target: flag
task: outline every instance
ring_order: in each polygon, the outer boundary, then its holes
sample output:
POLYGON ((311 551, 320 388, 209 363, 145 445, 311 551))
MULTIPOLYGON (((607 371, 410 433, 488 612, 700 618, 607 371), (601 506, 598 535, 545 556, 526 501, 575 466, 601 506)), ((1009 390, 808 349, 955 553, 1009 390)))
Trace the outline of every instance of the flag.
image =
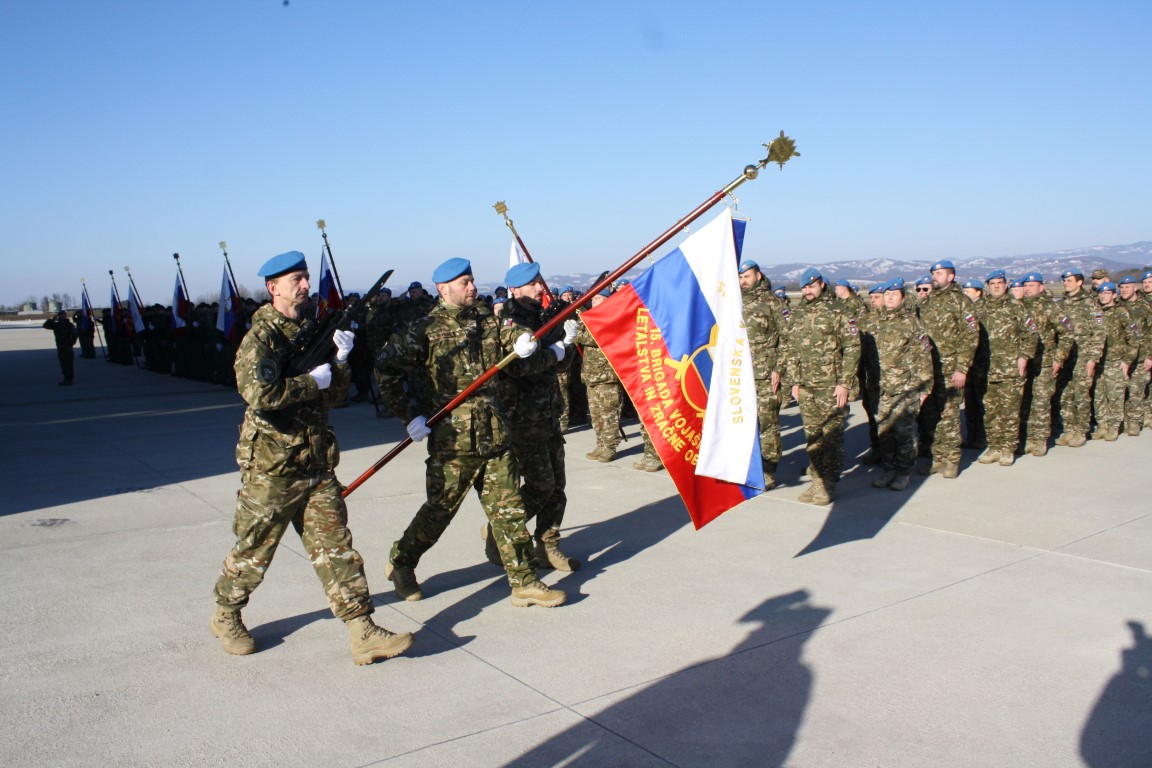
POLYGON ((121 326, 121 319, 120 315, 121 309, 120 301, 116 289, 114 282, 111 287, 110 300, 110 326, 108 330, 110 335, 120 335, 124 330, 121 326))
POLYGON ((140 300, 136 294, 134 284, 131 284, 129 294, 129 310, 133 327, 136 333, 145 331, 145 323, 143 319, 140 300))
POLYGON ((326 246, 322 251, 320 266, 320 276, 317 300, 317 311, 316 316, 317 320, 322 319, 328 312, 341 309, 343 305, 327 256, 326 246))
MULTIPOLYGON (((514 237, 511 244, 509 259, 509 269, 521 263, 530 263, 531 259, 527 256, 519 246, 518 240, 514 237)), ((553 298, 551 293, 545 284, 545 290, 540 298, 542 307, 546 309, 551 305, 553 298)))
POLYGON ((230 278, 227 266, 224 267, 221 290, 218 304, 217 327, 231 344, 238 345, 243 317, 243 307, 239 296, 230 278))
POLYGON ((733 219, 727 210, 642 274, 598 306, 584 312, 581 317, 620 378, 698 529, 738 504, 763 492, 764 480, 759 441, 755 382, 746 328, 743 323, 733 219))
POLYGON ((82 309, 80 321, 80 331, 83 333, 90 333, 94 331, 94 322, 92 309, 86 288, 84 288, 82 294, 82 309))
POLYGON ((178 339, 181 335, 188 322, 189 313, 192 307, 192 303, 188 300, 178 271, 176 275, 175 284, 171 307, 172 317, 172 336, 178 339))

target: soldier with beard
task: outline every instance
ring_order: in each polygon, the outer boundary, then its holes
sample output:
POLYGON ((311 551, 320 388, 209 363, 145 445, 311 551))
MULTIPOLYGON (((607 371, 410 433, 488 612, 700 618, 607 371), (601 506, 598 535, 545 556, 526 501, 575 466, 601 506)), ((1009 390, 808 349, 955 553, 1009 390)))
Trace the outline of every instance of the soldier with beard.
POLYGON ((1080 268, 1072 268, 1062 274, 1064 292, 1061 304, 1074 338, 1073 349, 1059 373, 1057 387, 1063 432, 1055 441, 1057 446, 1081 447, 1086 444, 1092 416, 1092 389, 1100 359, 1103 354, 1105 341, 1104 316, 1098 305, 1084 288, 1084 277, 1080 268))
POLYGON ((749 339, 757 393, 760 442, 766 491, 775 487, 775 476, 782 452, 779 417, 781 407, 780 386, 781 381, 779 353, 780 341, 778 300, 772 295, 771 281, 764 277, 755 261, 746 260, 739 265, 739 279, 743 301, 743 313, 749 339))
POLYGON ((988 386, 984 399, 985 412, 984 425, 989 448, 977 459, 982 464, 998 463, 1002 466, 1011 466, 1015 459, 1015 452, 1019 438, 1020 408, 1028 363, 1035 355, 1037 336, 1035 325, 1019 303, 1011 297, 1006 276, 1003 270, 994 270, 985 281, 987 292, 979 306, 979 318, 988 335, 988 386))

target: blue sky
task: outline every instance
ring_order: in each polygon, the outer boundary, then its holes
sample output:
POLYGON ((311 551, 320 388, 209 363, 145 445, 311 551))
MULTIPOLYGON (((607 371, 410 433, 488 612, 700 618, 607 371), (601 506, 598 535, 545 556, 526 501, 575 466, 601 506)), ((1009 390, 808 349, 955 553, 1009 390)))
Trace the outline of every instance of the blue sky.
POLYGON ((1145 2, 811 2, 609 2, 399 3, 374 0, 39 1, 4 3, 0 11, 0 78, 6 103, 0 114, 0 252, 9 267, 0 305, 55 292, 78 294, 82 276, 98 304, 106 297, 111 268, 124 289, 123 266, 129 265, 145 302, 169 302, 177 251, 193 297, 218 291, 222 259, 217 243, 226 239, 239 283, 255 289, 259 264, 283 250, 301 250, 317 261, 322 242, 314 220, 324 217, 345 289, 366 288, 383 269, 395 268, 394 286, 429 278, 434 265, 451 256, 469 257, 482 283, 502 278, 511 237, 491 204, 504 199, 524 240, 547 274, 613 269, 763 155, 762 145, 785 129, 803 156, 739 188, 740 211, 751 218, 744 252, 763 264, 886 256, 923 259, 989 257, 1152 239, 1152 55, 1148 48, 1152 4, 1145 2))

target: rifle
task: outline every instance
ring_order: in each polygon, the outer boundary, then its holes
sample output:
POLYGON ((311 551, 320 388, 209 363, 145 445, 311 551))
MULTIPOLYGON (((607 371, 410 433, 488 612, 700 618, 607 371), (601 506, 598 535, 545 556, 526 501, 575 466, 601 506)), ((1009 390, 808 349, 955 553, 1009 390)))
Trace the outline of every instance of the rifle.
POLYGON ((320 321, 310 318, 303 323, 301 329, 290 341, 293 350, 287 366, 288 377, 305 374, 318 366, 330 361, 335 350, 335 344, 332 337, 336 330, 348 330, 354 322, 361 322, 370 302, 382 289, 394 270, 390 269, 383 274, 366 294, 347 302, 340 309, 328 312, 320 321))

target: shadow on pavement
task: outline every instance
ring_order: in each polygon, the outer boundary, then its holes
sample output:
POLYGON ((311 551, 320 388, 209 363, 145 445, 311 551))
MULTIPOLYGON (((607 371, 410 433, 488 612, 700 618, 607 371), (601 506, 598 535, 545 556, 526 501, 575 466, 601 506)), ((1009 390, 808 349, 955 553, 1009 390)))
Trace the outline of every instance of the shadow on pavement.
POLYGON ((1129 620, 1128 626, 1133 636, 1133 645, 1121 652, 1121 668, 1104 687, 1082 731, 1080 741, 1080 755, 1091 768, 1133 768, 1137 766, 1152 766, 1152 639, 1147 635, 1143 623, 1129 620))

